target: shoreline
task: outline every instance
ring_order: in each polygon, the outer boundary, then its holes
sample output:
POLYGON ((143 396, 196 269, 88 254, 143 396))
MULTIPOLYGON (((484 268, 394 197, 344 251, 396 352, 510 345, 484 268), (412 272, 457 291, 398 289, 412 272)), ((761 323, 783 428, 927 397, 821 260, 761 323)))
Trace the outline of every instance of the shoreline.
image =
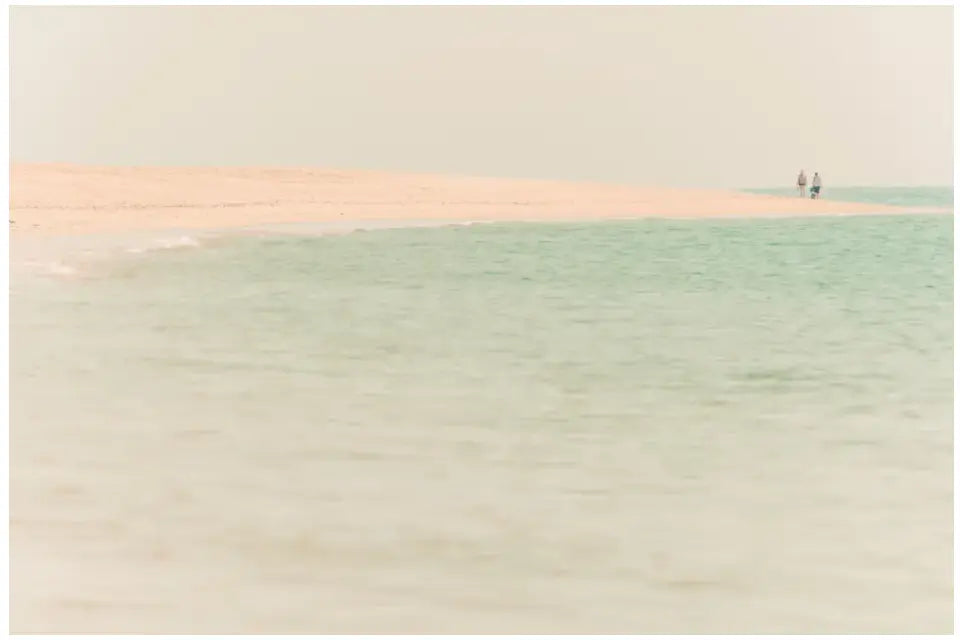
POLYGON ((72 236, 146 232, 241 231, 247 228, 332 223, 414 226, 496 222, 579 222, 649 218, 696 219, 789 218, 813 216, 925 214, 951 213, 950 209, 902 207, 719 190, 640 187, 614 184, 315 169, 308 168, 104 167, 57 164, 12 164, 10 175, 10 238, 72 236))
POLYGON ((701 216, 647 216, 611 218, 607 217, 474 220, 442 219, 427 220, 379 219, 354 220, 306 221, 230 227, 163 227, 124 231, 103 231, 61 234, 35 233, 11 234, 10 253, 11 273, 41 275, 72 278, 87 273, 91 266, 126 256, 144 255, 160 252, 208 247, 212 244, 241 238, 328 237, 348 235, 357 232, 374 232, 410 229, 433 229, 482 225, 566 225, 648 221, 699 222, 731 222, 755 220, 800 220, 812 218, 883 217, 897 217, 905 215, 939 215, 939 212, 910 211, 906 212, 861 213, 851 214, 839 213, 826 216, 763 214, 748 216, 735 215, 701 216))

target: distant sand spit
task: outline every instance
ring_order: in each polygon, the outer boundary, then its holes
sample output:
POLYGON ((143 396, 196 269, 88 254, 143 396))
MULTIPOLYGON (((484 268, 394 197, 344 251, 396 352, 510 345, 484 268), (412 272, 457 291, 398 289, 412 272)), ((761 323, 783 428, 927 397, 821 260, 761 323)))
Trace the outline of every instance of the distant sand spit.
POLYGON ((893 214, 919 211, 891 206, 763 195, 717 190, 657 188, 610 184, 295 168, 125 167, 102 167, 53 164, 14 164, 11 168, 11 234, 68 235, 174 229, 212 229, 299 222, 362 221, 524 221, 618 219, 646 217, 700 218, 856 214, 893 214))

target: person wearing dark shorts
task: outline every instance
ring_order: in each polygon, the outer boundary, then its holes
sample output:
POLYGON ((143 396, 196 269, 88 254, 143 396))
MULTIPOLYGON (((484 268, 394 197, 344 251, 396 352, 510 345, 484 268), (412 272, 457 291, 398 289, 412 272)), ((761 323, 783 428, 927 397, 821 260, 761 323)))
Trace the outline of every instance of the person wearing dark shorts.
POLYGON ((812 182, 811 193, 811 199, 819 199, 822 183, 821 179, 818 172, 815 172, 812 182))

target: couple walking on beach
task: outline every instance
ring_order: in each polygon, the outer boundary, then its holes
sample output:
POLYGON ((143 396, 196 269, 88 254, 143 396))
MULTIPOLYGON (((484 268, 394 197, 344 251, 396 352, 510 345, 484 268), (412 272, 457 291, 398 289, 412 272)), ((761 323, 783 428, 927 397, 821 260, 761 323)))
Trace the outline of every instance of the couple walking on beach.
MULTIPOLYGON (((811 199, 819 199, 819 196, 822 184, 821 183, 821 179, 818 172, 815 172, 812 182, 811 191, 811 199)), ((797 179, 797 185, 800 196, 805 198, 806 190, 807 178, 803 170, 801 170, 797 179)))

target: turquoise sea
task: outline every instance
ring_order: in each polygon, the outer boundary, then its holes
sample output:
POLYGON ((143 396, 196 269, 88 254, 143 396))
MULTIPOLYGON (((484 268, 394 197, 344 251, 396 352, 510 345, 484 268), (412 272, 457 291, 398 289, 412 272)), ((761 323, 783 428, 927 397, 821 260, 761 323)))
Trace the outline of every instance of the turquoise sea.
MULTIPOLYGON (((935 187, 854 187, 846 186, 834 187, 824 185, 821 196, 825 199, 854 202, 862 202, 893 205, 897 206, 938 207, 952 208, 954 203, 953 194, 953 187, 947 186, 935 187)), ((751 189, 747 191, 761 194, 791 196, 797 195, 797 190, 793 188, 769 188, 765 189, 751 189)))
POLYGON ((12 264, 11 323, 11 622, 13 631, 524 633, 949 633, 953 622, 953 217, 949 215, 736 220, 646 220, 568 224, 499 224, 327 233, 315 226, 291 233, 162 237, 104 258, 88 247, 52 270, 12 264))

